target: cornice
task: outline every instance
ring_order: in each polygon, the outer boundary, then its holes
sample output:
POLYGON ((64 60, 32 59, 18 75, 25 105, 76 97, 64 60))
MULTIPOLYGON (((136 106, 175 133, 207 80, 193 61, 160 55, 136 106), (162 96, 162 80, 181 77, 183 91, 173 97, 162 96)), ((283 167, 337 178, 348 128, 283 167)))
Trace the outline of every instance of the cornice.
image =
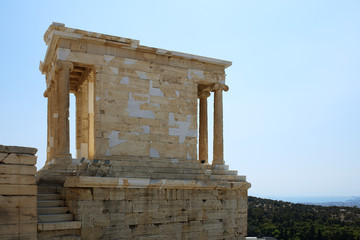
POLYGON ((200 62, 208 63, 222 66, 226 68, 232 65, 232 62, 213 58, 206 57, 185 53, 157 48, 150 47, 139 45, 140 41, 133 39, 114 36, 98 33, 65 27, 65 25, 60 23, 52 23, 47 30, 44 35, 44 40, 48 48, 43 63, 41 60, 39 68, 44 75, 48 71, 51 61, 55 53, 57 46, 57 44, 61 38, 65 39, 78 40, 84 40, 86 41, 109 45, 114 45, 123 48, 135 50, 143 52, 152 53, 159 55, 172 56, 186 59, 191 60, 196 60, 200 62))

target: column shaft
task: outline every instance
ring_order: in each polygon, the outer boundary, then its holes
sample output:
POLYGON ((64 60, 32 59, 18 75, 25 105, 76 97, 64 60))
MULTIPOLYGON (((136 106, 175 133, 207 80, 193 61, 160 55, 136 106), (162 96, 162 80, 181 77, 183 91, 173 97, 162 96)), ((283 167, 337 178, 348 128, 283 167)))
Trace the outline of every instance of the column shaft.
POLYGON ((201 92, 199 95, 200 102, 199 125, 199 160, 201 161, 205 161, 205 163, 208 163, 208 129, 207 108, 207 99, 210 95, 210 93, 208 92, 201 92))
POLYGON ((52 160, 55 156, 57 152, 57 148, 58 142, 56 137, 57 135, 57 122, 58 118, 57 101, 57 88, 54 83, 54 81, 51 81, 51 87, 47 89, 48 107, 48 145, 49 143, 48 149, 48 153, 47 157, 46 164, 52 160))
MULTIPOLYGON (((82 113, 82 93, 80 89, 79 91, 75 92, 76 108, 76 158, 81 158, 81 147, 82 131, 81 133, 82 127, 82 117, 81 119, 82 113)), ((82 87, 78 88, 81 89, 81 88, 82 87)))
POLYGON ((57 85, 54 81, 52 84, 50 96, 51 102, 51 114, 50 118, 51 122, 50 131, 50 138, 51 150, 50 159, 47 159, 50 161, 56 156, 58 147, 57 128, 58 130, 58 87, 57 85))
POLYGON ((225 164, 224 158, 223 143, 223 113, 222 92, 223 90, 227 91, 228 89, 227 85, 221 84, 215 84, 211 87, 214 94, 214 124, 213 145, 213 160, 212 164, 215 165, 221 165, 225 164))
POLYGON ((222 90, 215 90, 214 95, 214 127, 213 148, 213 165, 215 165, 224 164, 223 149, 223 118, 222 97, 222 90))
POLYGON ((58 142, 57 157, 67 158, 71 157, 70 153, 69 142, 69 81, 70 71, 72 68, 72 62, 58 61, 57 63, 59 71, 58 78, 58 136, 57 134, 58 142))
POLYGON ((51 155, 52 148, 51 143, 51 109, 51 98, 48 92, 47 95, 44 97, 47 97, 47 155, 46 162, 50 159, 51 155))

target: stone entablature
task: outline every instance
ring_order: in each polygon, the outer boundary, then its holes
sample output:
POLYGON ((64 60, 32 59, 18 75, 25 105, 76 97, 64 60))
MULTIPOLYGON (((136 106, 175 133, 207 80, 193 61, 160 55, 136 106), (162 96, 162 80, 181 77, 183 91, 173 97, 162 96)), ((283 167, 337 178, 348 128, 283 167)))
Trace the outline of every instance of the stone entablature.
POLYGON ((91 159, 112 156, 131 156, 159 158, 198 160, 197 136, 199 132, 199 160, 207 161, 207 105, 204 96, 214 92, 214 164, 224 164, 223 153, 222 91, 227 91, 224 68, 231 66, 231 62, 171 51, 139 45, 139 40, 117 37, 68 28, 61 24, 52 24, 44 36, 48 49, 45 59, 40 65, 40 69, 46 76, 47 88, 44 95, 48 98, 48 161, 58 158, 70 158, 69 147, 69 93, 74 93, 76 97, 76 140, 77 158, 91 159), (198 99, 200 97, 200 128, 197 127, 198 99))

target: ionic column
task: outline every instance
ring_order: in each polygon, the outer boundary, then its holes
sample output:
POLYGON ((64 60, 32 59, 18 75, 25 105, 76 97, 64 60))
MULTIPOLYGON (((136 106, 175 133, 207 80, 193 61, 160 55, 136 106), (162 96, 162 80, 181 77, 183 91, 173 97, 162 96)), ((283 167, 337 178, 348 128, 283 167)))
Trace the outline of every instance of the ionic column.
POLYGON ((51 143, 51 108, 51 98, 49 92, 49 88, 45 91, 44 95, 47 99, 47 153, 46 164, 51 157, 51 152, 52 148, 51 143))
MULTIPOLYGON (((51 113, 51 139, 53 148, 51 152, 51 155, 49 160, 51 160, 56 157, 56 155, 58 151, 58 106, 58 85, 55 80, 52 82, 51 99, 51 106, 52 110, 51 113)), ((57 79, 56 76, 55 79, 57 79)))
POLYGON ((69 80, 70 72, 73 68, 73 64, 68 61, 57 61, 56 66, 58 73, 58 82, 57 80, 58 88, 58 122, 57 135, 58 143, 56 157, 63 158, 71 158, 69 146, 69 80))
POLYGON ((218 84, 213 84, 211 87, 211 91, 214 92, 214 123, 213 144, 213 160, 212 165, 222 165, 226 162, 224 162, 223 143, 223 110, 222 95, 222 91, 228 91, 228 86, 224 84, 220 84, 216 83, 218 84))
POLYGON ((47 97, 48 103, 48 127, 47 125, 48 131, 48 139, 47 158, 46 163, 51 160, 54 155, 54 146, 55 148, 53 136, 54 130, 54 121, 53 117, 54 111, 54 98, 53 94, 54 88, 52 85, 52 87, 47 89, 45 98, 46 97, 47 97))
POLYGON ((211 94, 207 91, 203 91, 198 94, 198 96, 200 100, 199 127, 199 160, 208 163, 208 138, 207 109, 207 99, 210 95, 211 94))
POLYGON ((76 110, 76 158, 80 159, 81 157, 81 150, 82 128, 82 117, 81 119, 82 113, 82 97, 81 86, 77 92, 75 92, 76 110))

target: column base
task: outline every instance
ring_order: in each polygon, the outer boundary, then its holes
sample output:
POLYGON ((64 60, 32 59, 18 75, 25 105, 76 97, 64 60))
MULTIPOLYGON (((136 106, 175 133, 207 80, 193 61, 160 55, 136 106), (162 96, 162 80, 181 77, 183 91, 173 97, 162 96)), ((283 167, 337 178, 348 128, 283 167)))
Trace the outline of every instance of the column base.
POLYGON ((225 161, 223 160, 213 160, 212 163, 212 165, 225 165, 225 161))
POLYGON ((215 170, 229 170, 229 166, 228 165, 220 164, 212 164, 212 169, 215 170))
POLYGON ((72 155, 69 153, 66 153, 62 154, 56 154, 55 159, 62 159, 66 160, 70 159, 71 160, 72 159, 72 155))
POLYGON ((46 165, 55 165, 60 167, 61 168, 65 167, 72 164, 72 158, 71 154, 57 154, 56 156, 46 163, 46 165))

